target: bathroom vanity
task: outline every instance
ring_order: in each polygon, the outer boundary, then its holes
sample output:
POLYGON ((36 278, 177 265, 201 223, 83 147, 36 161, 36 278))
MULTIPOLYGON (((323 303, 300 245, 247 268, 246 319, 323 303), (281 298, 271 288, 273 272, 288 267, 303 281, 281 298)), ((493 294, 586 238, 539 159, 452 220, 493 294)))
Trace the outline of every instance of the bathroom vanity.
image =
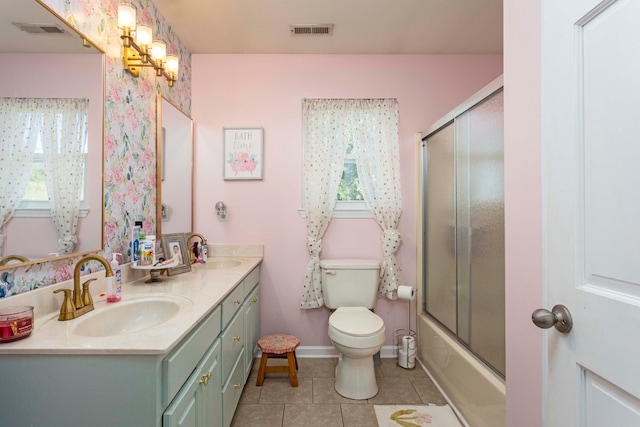
MULTIPOLYGON (((123 301, 106 305, 104 297, 94 296, 96 310, 71 321, 57 321, 57 313, 36 314, 35 329, 31 336, 21 341, 0 345, 0 401, 4 402, 0 414, 0 426, 109 426, 163 427, 176 426, 229 426, 256 354, 259 331, 259 272, 262 256, 249 257, 212 257, 207 264, 196 265, 190 273, 165 278, 162 282, 146 284, 144 278, 123 285, 123 301), (128 316, 132 322, 117 321, 128 316)), ((40 297, 58 299, 51 292, 61 284, 28 293, 45 292, 40 297)), ((102 284, 98 284, 91 294, 99 296, 102 284)), ((17 295, 15 304, 30 303, 20 301, 17 295)))

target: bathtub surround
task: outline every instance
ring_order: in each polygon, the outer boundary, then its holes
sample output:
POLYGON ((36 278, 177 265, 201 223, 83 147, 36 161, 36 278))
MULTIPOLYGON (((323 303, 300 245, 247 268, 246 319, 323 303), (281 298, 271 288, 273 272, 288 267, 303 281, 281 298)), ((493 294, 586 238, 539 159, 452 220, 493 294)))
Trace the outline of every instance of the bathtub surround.
POLYGON ((476 427, 491 427, 505 424, 505 383, 493 370, 505 374, 504 354, 504 238, 503 153, 503 138, 502 77, 499 77, 469 98, 431 126, 418 145, 420 198, 419 245, 418 262, 420 275, 418 326, 418 356, 451 400, 452 404, 476 427))

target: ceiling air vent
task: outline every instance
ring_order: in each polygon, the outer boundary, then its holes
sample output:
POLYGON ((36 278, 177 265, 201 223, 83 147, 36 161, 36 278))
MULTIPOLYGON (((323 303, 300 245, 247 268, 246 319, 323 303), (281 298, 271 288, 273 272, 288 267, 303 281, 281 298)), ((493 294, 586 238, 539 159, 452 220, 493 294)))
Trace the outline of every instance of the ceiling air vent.
POLYGON ((292 36, 313 35, 332 35, 333 31, 334 24, 316 24, 312 25, 290 25, 290 32, 292 36))
POLYGON ((30 34, 65 34, 65 30, 55 24, 43 24, 21 23, 13 23, 13 25, 17 27, 22 31, 26 32, 30 34))

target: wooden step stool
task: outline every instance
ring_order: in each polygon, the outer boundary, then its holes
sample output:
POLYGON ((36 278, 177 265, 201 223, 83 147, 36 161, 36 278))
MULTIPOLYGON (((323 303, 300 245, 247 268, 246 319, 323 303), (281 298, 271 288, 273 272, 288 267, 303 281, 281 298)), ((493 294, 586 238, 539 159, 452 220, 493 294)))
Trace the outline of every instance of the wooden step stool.
POLYGON ((298 367, 297 359, 295 354, 295 350, 300 344, 299 339, 292 335, 278 334, 263 336, 257 343, 262 352, 262 356, 260 364, 256 386, 262 386, 266 373, 283 372, 288 372, 292 387, 298 387, 297 371, 298 367), (287 358, 288 362, 288 366, 267 366, 268 357, 277 358, 287 358))

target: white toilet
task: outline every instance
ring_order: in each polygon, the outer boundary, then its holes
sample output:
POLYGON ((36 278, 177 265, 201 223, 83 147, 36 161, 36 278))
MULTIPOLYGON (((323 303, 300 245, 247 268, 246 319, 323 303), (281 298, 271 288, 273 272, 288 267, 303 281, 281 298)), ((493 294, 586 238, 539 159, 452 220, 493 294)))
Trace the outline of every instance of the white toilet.
POLYGON ((379 269, 380 263, 376 260, 344 259, 346 260, 320 260, 322 276, 322 289, 325 306, 336 310, 330 315, 328 332, 333 345, 340 353, 340 360, 336 370, 335 390, 342 396, 353 399, 367 399, 376 395, 378 391, 374 368, 373 355, 380 350, 385 340, 385 327, 382 319, 371 311, 376 302, 379 279, 379 269))

